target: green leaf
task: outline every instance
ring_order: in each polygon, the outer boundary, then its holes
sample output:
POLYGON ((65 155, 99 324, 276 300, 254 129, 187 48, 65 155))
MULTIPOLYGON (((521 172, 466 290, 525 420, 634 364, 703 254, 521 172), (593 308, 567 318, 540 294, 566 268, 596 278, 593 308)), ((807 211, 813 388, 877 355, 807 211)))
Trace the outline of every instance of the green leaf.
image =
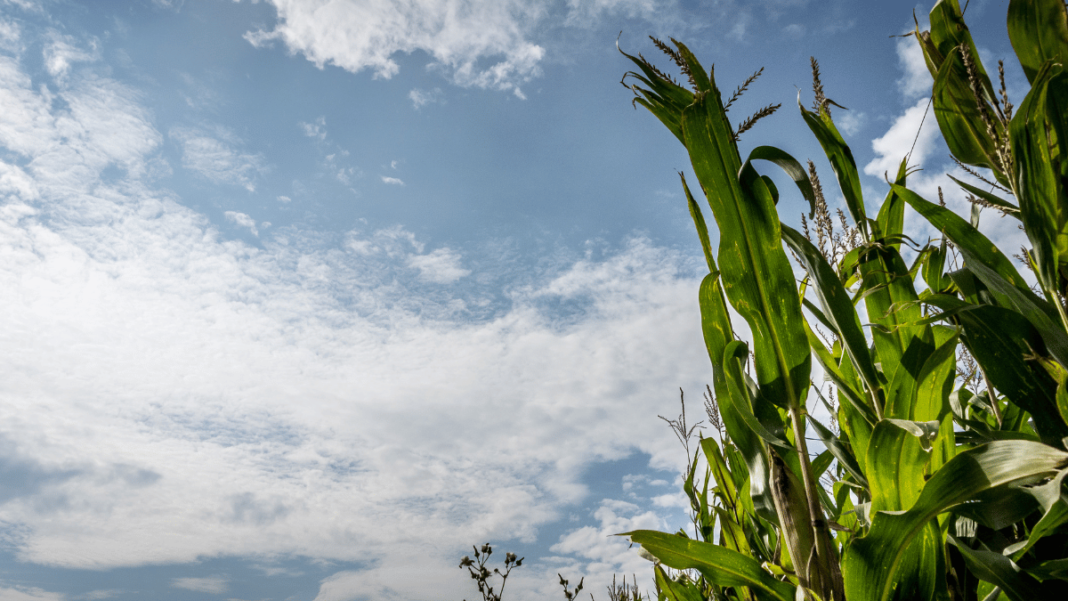
POLYGON ((809 414, 809 422, 815 430, 819 438, 823 443, 829 452, 837 459, 842 467, 857 480, 857 482, 863 486, 868 487, 868 482, 862 469, 851 451, 829 430, 809 414))
POLYGON ((910 542, 928 522, 940 513, 961 503, 990 488, 1038 476, 1049 476, 1068 465, 1068 453, 1044 444, 1026 441, 997 441, 958 454, 933 475, 924 487, 916 503, 905 513, 879 513, 874 516, 872 527, 867 536, 854 540, 846 550, 843 559, 843 571, 847 598, 851 601, 885 601, 890 598, 895 577, 910 542))
POLYGON ((1061 248, 1068 252, 1068 201, 1064 197, 1057 171, 1053 165, 1052 152, 1048 143, 1046 110, 1051 71, 1050 65, 1045 65, 1037 74, 1032 88, 1020 106, 1010 125, 1013 156, 1017 172, 1015 186, 1024 227, 1033 247, 1032 252, 1040 282, 1051 302, 1056 302, 1056 292, 1059 288, 1058 257, 1061 248))
POLYGON ((749 165, 755 160, 766 160, 778 165, 795 183, 810 206, 810 217, 815 213, 815 195, 806 170, 793 156, 778 148, 770 146, 758 146, 752 150, 745 164, 749 165))
POLYGON ((976 59, 976 66, 984 92, 989 98, 994 98, 994 92, 989 77, 978 58, 979 54, 965 22, 957 0, 940 0, 932 9, 929 15, 931 40, 942 56, 947 56, 955 48, 964 43, 969 47, 971 54, 976 59))
POLYGON ((848 294, 834 270, 815 246, 800 233, 787 226, 782 225, 782 238, 792 249, 816 284, 814 288, 823 308, 823 314, 838 334, 845 348, 862 378, 870 390, 879 390, 879 379, 857 313, 848 294))
POLYGON ((695 569, 711 583, 721 586, 748 586, 771 599, 782 601, 794 601, 795 587, 776 579, 762 568, 760 562, 752 558, 719 546, 654 531, 640 530, 623 534, 665 565, 678 570, 695 569))
MULTIPOLYGON (((891 189, 879 210, 877 218, 880 237, 884 242, 898 251, 900 246, 899 237, 903 234, 904 216, 904 202, 891 189)), ((898 185, 904 186, 906 182, 907 168, 907 157, 901 161, 895 180, 898 185)))
POLYGON ((805 122, 816 137, 824 151, 831 165, 843 194, 849 213, 866 238, 868 234, 868 228, 862 192, 862 187, 854 158, 850 149, 827 114, 822 111, 818 114, 808 111, 801 104, 799 95, 798 104, 805 122))
POLYGON ((1061 62, 1068 61, 1068 23, 1064 3, 1060 0, 1013 0, 1009 3, 1008 16, 1008 32, 1010 41, 1027 77, 1029 82, 1033 82, 1044 63, 1050 60, 1061 62))
POLYGON ((718 270, 716 266, 711 247, 711 243, 706 224, 699 206, 690 191, 686 182, 684 175, 680 172, 680 177, 687 201, 689 210, 697 231, 698 235, 710 273, 718 274, 718 270))
POLYGON ((952 535, 948 535, 948 541, 954 545, 964 558, 971 572, 981 579, 996 585, 1014 601, 1034 601, 1038 599, 1056 599, 1056 592, 1019 568, 1012 560, 1002 554, 983 549, 979 550, 972 549, 952 535))
POLYGON ((656 585, 663 594, 663 598, 669 601, 704 601, 704 597, 699 590, 694 584, 687 582, 679 582, 671 580, 661 566, 655 565, 654 570, 656 585))
POLYGON ((1031 530, 1026 545, 1014 554, 1015 559, 1019 560, 1040 540, 1068 521, 1068 483, 1065 479, 1068 474, 1068 470, 1063 470, 1053 480, 1040 486, 1030 488, 1028 492, 1044 509, 1043 517, 1039 521, 1031 530))
POLYGON ((935 336, 936 349, 929 355, 916 379, 915 397, 908 419, 923 422, 935 420, 940 421, 949 411, 948 397, 951 391, 956 370, 956 352, 959 336, 956 329, 942 326, 932 329, 935 336))
MULTIPOLYGON (((935 76, 932 105, 941 132, 953 156, 963 163, 992 169, 999 178, 1003 178, 1001 166, 996 157, 995 143, 980 116, 980 107, 968 82, 968 77, 959 48, 953 48, 946 56, 935 76)), ((1003 126, 983 99, 997 136, 1004 136, 1003 126)))
POLYGON ((769 486, 770 469, 764 443, 748 424, 743 414, 752 414, 752 408, 744 405, 749 403, 750 396, 747 390, 739 390, 736 386, 729 383, 730 379, 726 374, 725 364, 732 361, 726 357, 717 373, 722 373, 724 393, 717 392, 717 401, 722 419, 730 439, 737 447, 745 459, 749 475, 749 495, 755 514, 773 523, 777 522, 777 517, 769 486))
POLYGON ((867 451, 867 465, 872 501, 872 511, 897 511, 909 509, 919 497, 924 485, 924 472, 931 452, 924 449, 923 441, 904 425, 908 423, 895 420, 884 420, 875 425, 867 451))
POLYGON ((733 138, 733 133, 718 99, 710 99, 708 94, 698 94, 694 103, 683 111, 683 133, 693 168, 703 187, 720 231, 719 261, 723 286, 728 300, 749 324, 753 335, 756 354, 755 366, 762 396, 783 407, 799 405, 809 380, 811 360, 802 324, 800 303, 791 268, 781 243, 780 224, 771 196, 766 186, 753 169, 743 169, 733 138))
POLYGON ((948 210, 925 200, 915 193, 904 188, 895 187, 905 201, 924 217, 936 228, 942 231, 957 246, 964 258, 969 270, 985 284, 1000 306, 1013 308, 1025 317, 1036 327, 1049 350, 1062 364, 1068 365, 1068 336, 1056 320, 1058 316, 1054 308, 1033 293, 1007 257, 987 238, 960 217, 948 210))
MULTIPOLYGON (((810 346, 824 370, 827 377, 836 384, 841 395, 847 400, 847 404, 872 426, 878 418, 860 391, 860 382, 853 376, 847 376, 825 346, 823 342, 812 330, 807 321, 804 325, 810 346)), ((847 366, 852 367, 851 360, 847 356, 843 360, 847 366)))
POLYGON ((1055 444, 1068 434, 1068 425, 1060 418, 1056 400, 1057 384, 1038 362, 1025 359, 1043 347, 1042 339, 1036 329, 1019 314, 1010 310, 990 305, 969 305, 947 295, 934 295, 926 302, 944 311, 954 311, 953 319, 957 320, 963 328, 963 341, 996 389, 1000 391, 1035 418, 1035 429, 1045 442, 1055 444))
POLYGON ((755 400, 751 394, 742 370, 742 363, 748 356, 748 348, 746 344, 740 341, 735 341, 728 344, 725 354, 724 363, 724 371, 726 375, 733 409, 749 429, 767 443, 789 452, 795 449, 777 432, 782 430, 780 418, 778 427, 771 431, 758 419, 753 410, 755 400))
POLYGON ((947 174, 947 176, 955 182, 964 190, 1001 209, 1006 213, 1018 219, 1020 218, 1020 208, 1013 204, 990 192, 971 185, 947 174))
MULTIPOLYGON (((862 278, 861 289, 865 291, 864 299, 869 320, 880 328, 873 328, 872 335, 882 367, 883 374, 889 381, 886 392, 887 407, 892 402, 891 397, 896 394, 911 397, 915 376, 934 347, 929 327, 915 325, 924 317, 913 284, 913 279, 899 253, 892 248, 880 245, 870 245, 860 255, 859 268, 862 278)), ((894 185, 895 192, 905 189, 894 185)))
MULTIPOLYGON (((706 347, 713 369, 713 379, 716 397, 720 397, 728 395, 726 380, 722 370, 723 359, 726 346, 734 337, 729 315, 721 288, 718 271, 714 271, 703 278, 699 291, 699 302, 701 314, 703 335, 706 347)), ((713 261, 712 266, 716 267, 713 261)))

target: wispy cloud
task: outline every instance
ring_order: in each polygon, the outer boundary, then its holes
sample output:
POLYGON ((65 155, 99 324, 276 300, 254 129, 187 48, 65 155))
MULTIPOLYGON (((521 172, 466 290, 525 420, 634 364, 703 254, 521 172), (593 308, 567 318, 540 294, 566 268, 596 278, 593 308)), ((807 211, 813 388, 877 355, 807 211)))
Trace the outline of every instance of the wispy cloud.
POLYGON ((170 130, 169 136, 181 146, 183 166, 214 183, 240 186, 251 192, 255 191, 257 178, 266 168, 263 155, 242 152, 238 148, 241 143, 233 134, 222 128, 215 128, 211 131, 199 128, 177 127, 170 130))
POLYGON ((415 109, 419 109, 428 104, 435 103, 444 103, 444 96, 440 88, 435 88, 432 90, 424 90, 416 88, 409 91, 409 98, 412 102, 415 109))
POLYGON ((404 181, 398 178, 387 176, 381 176, 381 181, 386 184, 391 185, 396 185, 403 186, 405 185, 404 181))
POLYGON ((171 586, 175 588, 198 592, 217 594, 225 593, 228 589, 228 579, 221 577, 184 577, 172 579, 171 586))
POLYGON ((259 236, 256 225, 256 221, 248 215, 244 213, 232 211, 226 211, 224 214, 225 218, 229 221, 240 227, 249 229, 254 236, 259 236))
POLYGON ((472 273, 461 266, 461 258, 459 254, 449 248, 439 248, 427 254, 412 256, 408 261, 409 266, 419 270, 421 277, 427 281, 445 284, 452 283, 472 273))
POLYGON ((8 588, 0 587, 0 601, 65 601, 67 597, 61 593, 49 592, 39 588, 8 588))
POLYGON ((324 141, 327 135, 325 117, 320 116, 312 123, 300 122, 299 125, 306 136, 312 138, 324 141))
POLYGON ((54 31, 49 34, 50 39, 44 48, 43 55, 45 66, 50 75, 61 81, 65 80, 73 63, 97 60, 95 47, 89 50, 80 47, 72 37, 63 35, 54 31))

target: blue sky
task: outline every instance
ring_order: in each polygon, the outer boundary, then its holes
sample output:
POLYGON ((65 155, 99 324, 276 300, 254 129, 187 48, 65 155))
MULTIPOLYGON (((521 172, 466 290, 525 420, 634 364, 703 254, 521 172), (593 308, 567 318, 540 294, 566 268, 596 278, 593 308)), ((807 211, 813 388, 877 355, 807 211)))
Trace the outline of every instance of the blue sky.
MULTIPOLYGON (((797 96, 811 103, 809 55, 820 60, 826 95, 852 110, 834 112, 864 173, 867 202, 877 204, 886 192, 883 178, 913 146, 914 187, 931 198, 942 184, 952 208, 968 206, 944 176, 953 171, 925 108, 930 81, 911 39, 894 38, 931 9, 927 3, 787 0, 366 0, 233 2, 226 0, 82 2, 7 0, 0 3, 0 523, 0 601, 105 599, 406 600, 472 598, 475 589, 456 564, 472 545, 489 541, 528 558, 508 583, 514 600, 558 597, 555 573, 586 578, 586 590, 599 594, 614 572, 648 577, 648 565, 611 534, 637 528, 677 529, 685 523, 677 479, 685 454, 658 415, 677 416, 679 387, 687 391, 694 417, 708 374, 695 298, 703 266, 676 174, 689 168, 683 148, 618 84, 628 65, 614 44, 666 64, 645 35, 675 36, 715 67, 720 88, 731 90, 762 65, 765 73, 731 111, 738 121, 770 102, 784 107, 742 137, 742 150, 769 143, 815 162, 830 193, 831 171, 796 111, 797 96)), ((1006 58, 1010 93, 1024 84, 1004 33, 1005 2, 973 1, 966 14, 987 66, 1006 58)), ((1011 248, 1020 234, 993 216, 982 227, 1011 248)), ((801 200, 784 193, 780 212, 795 224, 801 200)), ((930 235, 913 219, 910 233, 930 235)))

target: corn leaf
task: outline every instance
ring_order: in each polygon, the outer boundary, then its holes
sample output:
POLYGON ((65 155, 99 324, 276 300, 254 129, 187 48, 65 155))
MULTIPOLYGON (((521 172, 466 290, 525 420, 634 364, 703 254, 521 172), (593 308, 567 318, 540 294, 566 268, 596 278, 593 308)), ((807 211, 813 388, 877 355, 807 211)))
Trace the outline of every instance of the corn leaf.
MULTIPOLYGON (((1000 181, 1004 178, 1003 171, 996 157, 995 143, 980 116, 980 107, 968 82, 968 75, 958 48, 953 48, 946 56, 935 76, 932 105, 941 132, 953 156, 963 163, 992 169, 1000 181)), ((997 136, 1004 136, 1003 127, 990 111, 991 121, 997 136)))
POLYGON ((1063 63, 1068 60, 1068 18, 1063 0, 1013 0, 1009 3, 1008 16, 1008 32, 1010 41, 1029 82, 1033 83, 1042 65, 1047 61, 1051 60, 1063 63))
MULTIPOLYGON (((900 238, 903 232, 904 218, 904 202, 891 189, 879 210, 876 221, 879 227, 879 237, 887 244, 898 251, 900 246, 900 238)), ((907 166, 907 156, 901 162, 894 182, 902 187, 906 184, 907 166)))
POLYGON ((805 169, 793 156, 776 147, 768 146, 758 146, 752 150, 745 164, 750 165, 753 160, 766 160, 779 166, 795 183, 810 206, 810 217, 814 215, 815 209, 815 197, 811 182, 805 169))
POLYGON ((860 465, 849 448, 845 445, 829 430, 810 415, 809 416, 809 422, 827 449, 845 470, 855 478, 860 485, 867 487, 868 482, 860 465))
POLYGON ((948 177, 958 184, 961 188, 996 207, 1005 213, 1020 220, 1020 208, 1006 200, 990 192, 969 184, 947 174, 948 177))
POLYGON ((838 335, 861 377, 870 390, 877 390, 879 386, 878 376, 855 308, 839 277, 814 245, 797 231, 783 224, 782 229, 783 239, 791 248, 815 283, 815 290, 823 308, 822 314, 830 323, 838 335))
POLYGON ((867 451, 867 468, 872 500, 871 511, 899 511, 909 509, 917 500, 924 485, 924 472, 931 452, 924 449, 923 441, 896 420, 884 420, 875 425, 867 451))
POLYGON ((948 56, 951 51, 963 43, 967 45, 976 62, 976 66, 984 93, 991 99, 995 98, 993 89, 989 76, 979 60, 979 54, 965 22, 957 0, 939 0, 929 13, 931 40, 942 56, 948 56))
POLYGON ((959 336, 955 329, 943 326, 933 328, 936 349, 929 355, 916 379, 915 397, 908 412, 908 419, 921 422, 940 421, 949 411, 948 397, 951 391, 956 370, 956 352, 959 336))
POLYGON ((849 213, 866 237, 868 231, 868 227, 862 192, 862 188, 855 161, 851 152, 826 111, 821 110, 819 114, 810 112, 801 105, 799 95, 798 104, 805 121, 821 145, 831 165, 843 194, 849 213))
POLYGON ((751 168, 743 170, 733 139, 733 135, 718 98, 705 93, 697 96, 694 103, 683 111, 683 131, 693 168, 703 187, 720 231, 719 261, 723 286, 728 300, 749 324, 753 333, 756 355, 755 366, 763 398, 782 407, 800 404, 809 379, 811 360, 802 325, 800 303, 791 268, 780 240, 780 225, 771 196, 765 184, 751 168))
POLYGON ((796 587, 778 580, 762 569, 760 562, 755 559, 719 546, 656 531, 641 530, 621 534, 640 546, 664 565, 679 570, 695 569, 711 583, 721 586, 748 586, 771 599, 782 601, 794 601, 796 587))
POLYGON ((654 567, 656 585, 663 595, 663 598, 669 601, 703 601, 703 597, 699 589, 693 583, 675 581, 668 577, 663 568, 658 565, 654 567))
POLYGON ((843 556, 843 571, 847 599, 851 601, 887 601, 892 593, 896 575, 909 544, 930 520, 942 512, 968 500, 984 490, 1032 477, 1052 475, 1068 464, 1068 453, 1045 444, 1027 441, 996 441, 958 454, 932 476, 911 509, 903 513, 878 513, 873 517, 872 528, 866 536, 852 542, 843 556))
POLYGON ((1022 570, 1010 559, 1001 554, 984 549, 973 549, 950 534, 947 540, 957 548, 965 560, 971 572, 981 579, 995 585, 1013 601, 1034 601, 1038 599, 1051 599, 1057 597, 1057 589, 1051 587, 1052 582, 1044 584, 1022 570))
POLYGON ((1044 289, 1054 294, 1050 302, 1056 302, 1055 291, 1059 289, 1058 256, 1062 248, 1068 253, 1068 202, 1059 183, 1059 175, 1053 165, 1050 146, 1047 141, 1047 129, 1046 110, 1051 71, 1051 66, 1047 64, 1041 68, 1035 78, 1034 85, 1019 108, 1010 125, 1013 155, 1017 170, 1016 189, 1023 223, 1032 246, 1039 279, 1044 289))
POLYGON ((935 227, 939 229, 957 246, 964 258, 969 270, 983 282, 1001 306, 1014 309, 1032 323, 1052 355, 1063 365, 1068 365, 1068 336, 1057 320, 1058 316, 1055 309, 1048 303, 1034 294, 1009 260, 991 241, 959 216, 944 208, 929 202, 913 192, 901 187, 895 187, 906 201, 935 227))
POLYGON ((1055 444, 1068 434, 1068 426, 1059 415, 1056 399, 1057 383, 1038 362, 1025 359, 1044 346, 1037 330, 1025 319, 1014 311, 990 305, 967 305, 956 298, 944 295, 929 297, 928 303, 944 311, 955 311, 953 317, 963 328, 963 340, 990 380, 994 387, 1035 418, 1034 427, 1044 442, 1055 444))

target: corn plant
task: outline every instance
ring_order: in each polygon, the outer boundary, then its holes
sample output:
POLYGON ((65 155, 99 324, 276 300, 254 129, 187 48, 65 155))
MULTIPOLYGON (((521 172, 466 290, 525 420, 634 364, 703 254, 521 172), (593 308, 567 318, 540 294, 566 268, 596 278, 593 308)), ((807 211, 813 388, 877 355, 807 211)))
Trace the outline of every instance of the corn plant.
POLYGON ((940 0, 930 12, 930 31, 913 31, 933 77, 932 110, 952 156, 975 181, 957 181, 975 205, 968 220, 909 189, 906 157, 876 214, 869 217, 854 157, 837 129, 813 59, 815 103, 798 110, 830 162, 848 214, 847 233, 830 245, 783 225, 776 210, 780 191, 754 164, 762 160, 782 168, 811 207, 810 217, 825 235, 829 218, 815 172, 778 147, 758 146, 742 159, 737 138, 778 106, 767 107, 735 129, 727 111, 752 78, 725 102, 714 78, 683 43, 653 41, 682 72, 682 85, 643 57, 624 54, 638 67, 624 78, 636 97, 685 147, 720 236, 714 251, 701 208, 683 175, 682 184, 709 270, 698 291, 703 333, 712 368, 712 391, 726 434, 724 442, 703 439, 697 453, 706 467, 702 482, 693 459, 684 487, 694 509, 694 534, 636 531, 625 534, 653 561, 659 599, 878 601, 917 599, 1068 599, 1068 333, 1068 163, 1062 142, 1068 133, 1068 15, 1062 0, 1010 0, 1007 23, 1012 46, 1031 87, 1017 108, 1010 104, 1001 67, 997 90, 977 53, 957 0, 940 0), (988 207, 1019 221, 1031 245, 1020 255, 1038 282, 1034 291, 1006 253, 977 230, 979 211, 988 207), (906 204, 942 235, 922 245, 902 233, 906 204), (752 349, 735 334, 728 303, 753 332, 752 349), (812 418, 816 402, 829 406, 838 428, 812 418), (812 458, 806 438, 814 434, 826 451, 812 458), (787 248, 806 275, 798 286, 787 248), (827 383, 812 384, 814 358, 827 383))

